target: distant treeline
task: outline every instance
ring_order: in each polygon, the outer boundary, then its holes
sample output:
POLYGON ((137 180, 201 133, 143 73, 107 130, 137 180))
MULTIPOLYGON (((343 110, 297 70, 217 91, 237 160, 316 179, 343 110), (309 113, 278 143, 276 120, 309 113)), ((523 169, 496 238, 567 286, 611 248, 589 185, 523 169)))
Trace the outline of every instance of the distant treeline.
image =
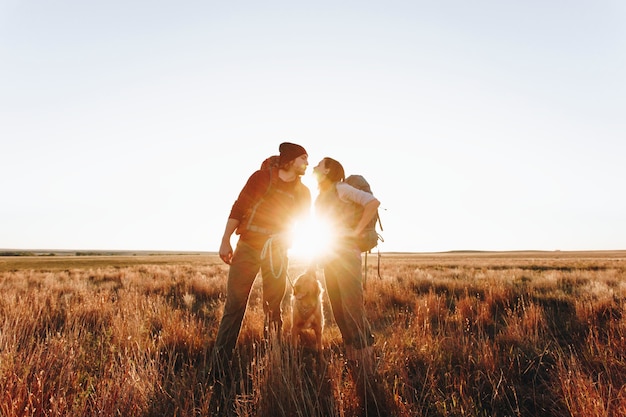
POLYGON ((0 257, 4 256, 6 257, 13 256, 110 256, 119 255, 136 256, 136 253, 120 253, 114 252, 92 251, 61 252, 56 253, 54 252, 43 252, 21 251, 8 251, 0 251, 0 257))
POLYGON ((8 257, 23 256, 95 256, 114 255, 117 253, 110 252, 88 251, 66 252, 40 252, 24 251, 6 250, 4 251, 0 251, 0 256, 8 257))
POLYGON ((141 256, 178 255, 209 255, 216 254, 213 252, 180 252, 158 251, 100 251, 96 250, 72 251, 48 251, 44 250, 38 251, 10 250, 0 250, 0 257, 14 257, 21 256, 25 257, 30 256, 141 256))

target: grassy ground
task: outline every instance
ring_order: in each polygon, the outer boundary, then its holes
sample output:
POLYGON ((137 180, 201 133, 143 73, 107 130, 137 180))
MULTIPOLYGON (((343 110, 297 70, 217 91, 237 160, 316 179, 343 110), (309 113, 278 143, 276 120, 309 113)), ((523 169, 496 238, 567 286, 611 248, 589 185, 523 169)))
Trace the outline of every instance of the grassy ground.
MULTIPOLYGON (((327 320, 322 357, 292 349, 287 340, 281 345, 263 340, 260 282, 255 283, 236 352, 232 413, 241 416, 347 416, 370 415, 413 416, 626 416, 626 318, 623 313, 626 301, 626 252, 521 252, 499 253, 468 252, 437 254, 382 254, 379 279, 374 256, 370 256, 365 305, 376 335, 377 377, 364 383, 346 364, 340 335, 325 302, 327 320)), ((191 416, 208 415, 213 392, 207 378, 208 361, 223 307, 227 268, 215 255, 132 254, 101 256, 0 256, 0 416, 191 416)), ((294 261, 289 272, 294 277, 302 268, 294 261)), ((289 329, 289 303, 285 302, 286 329, 289 329)))

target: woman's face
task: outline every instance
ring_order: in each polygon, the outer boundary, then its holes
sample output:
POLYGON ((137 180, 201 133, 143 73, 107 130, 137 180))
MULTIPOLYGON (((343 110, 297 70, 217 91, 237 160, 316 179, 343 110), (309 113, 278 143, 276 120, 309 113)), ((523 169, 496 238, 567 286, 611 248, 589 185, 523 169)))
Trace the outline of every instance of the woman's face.
POLYGON ((328 172, 328 170, 325 165, 325 161, 323 158, 313 169, 313 174, 319 184, 322 180, 323 180, 328 172))

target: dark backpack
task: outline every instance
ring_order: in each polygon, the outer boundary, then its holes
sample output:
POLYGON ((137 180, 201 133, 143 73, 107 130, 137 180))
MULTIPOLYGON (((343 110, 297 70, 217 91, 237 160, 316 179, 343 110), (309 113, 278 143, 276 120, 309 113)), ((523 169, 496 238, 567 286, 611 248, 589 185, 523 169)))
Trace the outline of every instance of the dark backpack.
MULTIPOLYGON (((379 241, 385 241, 376 229, 376 224, 378 223, 381 233, 383 230, 382 225, 378 211, 377 211, 376 216, 368 223, 363 232, 359 237, 357 243, 362 252, 371 252, 371 250, 377 246, 379 241)), ((347 177, 344 181, 345 183, 368 193, 373 194, 370 186, 366 179, 361 175, 354 174, 347 177)), ((362 209, 357 212, 359 219, 362 213, 362 209)))

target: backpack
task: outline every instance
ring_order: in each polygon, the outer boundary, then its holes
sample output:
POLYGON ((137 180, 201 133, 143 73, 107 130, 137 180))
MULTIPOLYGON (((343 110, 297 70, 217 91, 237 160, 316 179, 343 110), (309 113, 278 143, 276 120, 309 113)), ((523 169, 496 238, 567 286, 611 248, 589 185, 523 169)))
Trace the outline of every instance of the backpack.
MULTIPOLYGON (((237 230, 239 234, 243 229, 261 233, 272 234, 272 232, 262 227, 257 226, 254 222, 256 219, 257 210, 272 194, 279 179, 278 173, 279 169, 279 155, 271 155, 264 160, 261 165, 260 170, 265 171, 269 171, 270 180, 267 188, 261 198, 255 202, 255 203, 245 215, 240 229, 237 230)), ((297 181, 301 184, 299 177, 297 181)))
POLYGON ((267 157, 262 163, 260 168, 261 170, 265 170, 273 168, 278 168, 279 166, 279 155, 274 155, 267 157))
MULTIPOLYGON (((382 225, 378 211, 377 211, 376 216, 368 223, 363 232, 359 237, 357 243, 362 252, 369 252, 378 245, 378 241, 385 241, 376 229, 377 222, 382 232, 383 230, 382 225)), ((370 194, 373 194, 370 186, 366 179, 361 175, 353 174, 344 179, 345 183, 370 194)), ((362 214, 362 211, 358 212, 362 214)))

